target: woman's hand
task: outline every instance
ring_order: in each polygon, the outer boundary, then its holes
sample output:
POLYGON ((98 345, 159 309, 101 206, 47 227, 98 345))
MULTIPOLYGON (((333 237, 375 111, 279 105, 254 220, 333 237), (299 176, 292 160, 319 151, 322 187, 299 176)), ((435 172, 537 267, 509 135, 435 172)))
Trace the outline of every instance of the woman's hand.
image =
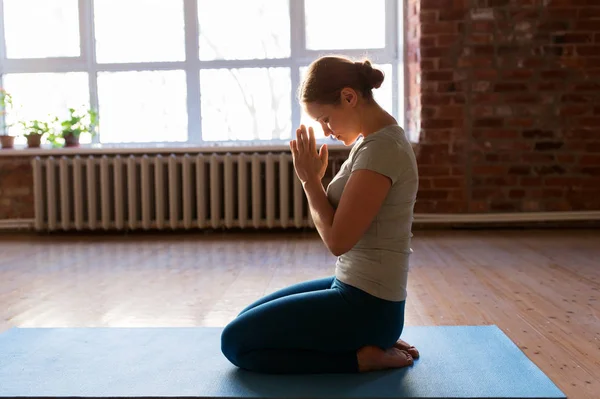
POLYGON ((299 180, 303 183, 313 180, 321 181, 325 174, 328 163, 328 149, 326 144, 322 145, 318 153, 316 149, 316 142, 313 128, 309 127, 308 134, 305 126, 301 125, 296 131, 297 139, 290 142, 290 146, 292 153, 295 170, 299 180))

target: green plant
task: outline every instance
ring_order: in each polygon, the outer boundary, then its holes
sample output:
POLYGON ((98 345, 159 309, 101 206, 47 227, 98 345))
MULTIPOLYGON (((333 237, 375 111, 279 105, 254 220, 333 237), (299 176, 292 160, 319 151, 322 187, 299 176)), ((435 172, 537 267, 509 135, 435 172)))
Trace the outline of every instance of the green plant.
POLYGON ((59 145, 59 139, 65 139, 74 138, 78 140, 82 133, 90 133, 93 137, 96 133, 96 130, 98 123, 97 113, 91 109, 84 111, 78 111, 73 108, 69 108, 69 116, 61 121, 58 117, 55 117, 54 122, 58 124, 57 129, 58 133, 51 132, 48 138, 48 140, 55 146, 59 145))
POLYGON ((6 124, 5 118, 8 113, 12 110, 13 103, 12 96, 4 89, 0 87, 0 123, 3 123, 3 125, 0 125, 0 134, 7 134, 6 129, 13 125, 9 124, 6 124))
POLYGON ((21 121, 20 124, 24 127, 24 132, 23 136, 28 137, 32 135, 40 135, 42 136, 51 132, 52 130, 51 126, 49 122, 37 120, 36 119, 29 121, 21 121))

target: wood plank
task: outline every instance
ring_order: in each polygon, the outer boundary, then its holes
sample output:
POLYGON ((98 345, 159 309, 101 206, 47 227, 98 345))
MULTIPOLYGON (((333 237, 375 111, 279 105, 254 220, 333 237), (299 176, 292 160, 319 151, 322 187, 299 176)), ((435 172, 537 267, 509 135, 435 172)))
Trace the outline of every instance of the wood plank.
MULTIPOLYGON (((268 293, 294 283, 333 274, 335 260, 314 233, 219 234, 98 235, 54 236, 18 234, 0 236, 0 332, 12 327, 159 326, 223 326, 251 302, 268 293)), ((571 398, 597 398, 600 391, 600 230, 563 230, 437 231, 415 231, 406 314, 406 325, 477 325, 496 324, 571 398)))

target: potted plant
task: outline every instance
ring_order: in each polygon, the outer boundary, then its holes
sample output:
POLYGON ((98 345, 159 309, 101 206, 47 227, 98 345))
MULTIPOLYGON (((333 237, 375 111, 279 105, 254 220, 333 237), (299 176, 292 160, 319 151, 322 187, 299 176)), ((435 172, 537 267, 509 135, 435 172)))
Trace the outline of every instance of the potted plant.
POLYGON ((69 115, 66 119, 62 120, 55 118, 55 122, 59 124, 59 134, 50 133, 49 140, 54 146, 58 146, 58 139, 64 139, 64 147, 75 147, 79 146, 79 138, 82 133, 90 133, 93 137, 96 133, 97 121, 97 113, 93 110, 90 109, 84 112, 78 112, 73 108, 69 108, 69 115))
POLYGON ((36 119, 31 121, 25 122, 21 122, 25 132, 23 135, 27 140, 27 144, 29 148, 39 148, 41 144, 41 140, 43 136, 51 132, 50 122, 41 121, 36 119))
POLYGON ((6 123, 5 118, 11 109, 13 104, 11 95, 7 91, 0 87, 0 144, 1 148, 6 149, 10 149, 14 147, 14 136, 9 134, 7 130, 10 125, 6 123))

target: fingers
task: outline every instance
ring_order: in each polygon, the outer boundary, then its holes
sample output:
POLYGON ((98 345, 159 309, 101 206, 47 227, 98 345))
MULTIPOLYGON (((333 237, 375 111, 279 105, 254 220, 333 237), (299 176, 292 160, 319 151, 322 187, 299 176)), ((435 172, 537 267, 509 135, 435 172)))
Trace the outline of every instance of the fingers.
POLYGON ((317 152, 316 145, 316 141, 313 127, 309 127, 309 134, 308 136, 309 148, 312 153, 316 153, 317 152))
POLYGON ((324 144, 320 147, 319 156, 320 158, 323 163, 327 164, 328 160, 328 146, 325 144, 324 144))
POLYGON ((299 153, 305 149, 304 145, 304 141, 303 137, 304 135, 303 128, 304 130, 304 125, 300 125, 302 126, 296 131, 297 141, 297 145, 299 153))
POLYGON ((290 143, 290 148, 293 156, 296 157, 298 153, 298 147, 297 142, 296 140, 292 140, 290 143))

